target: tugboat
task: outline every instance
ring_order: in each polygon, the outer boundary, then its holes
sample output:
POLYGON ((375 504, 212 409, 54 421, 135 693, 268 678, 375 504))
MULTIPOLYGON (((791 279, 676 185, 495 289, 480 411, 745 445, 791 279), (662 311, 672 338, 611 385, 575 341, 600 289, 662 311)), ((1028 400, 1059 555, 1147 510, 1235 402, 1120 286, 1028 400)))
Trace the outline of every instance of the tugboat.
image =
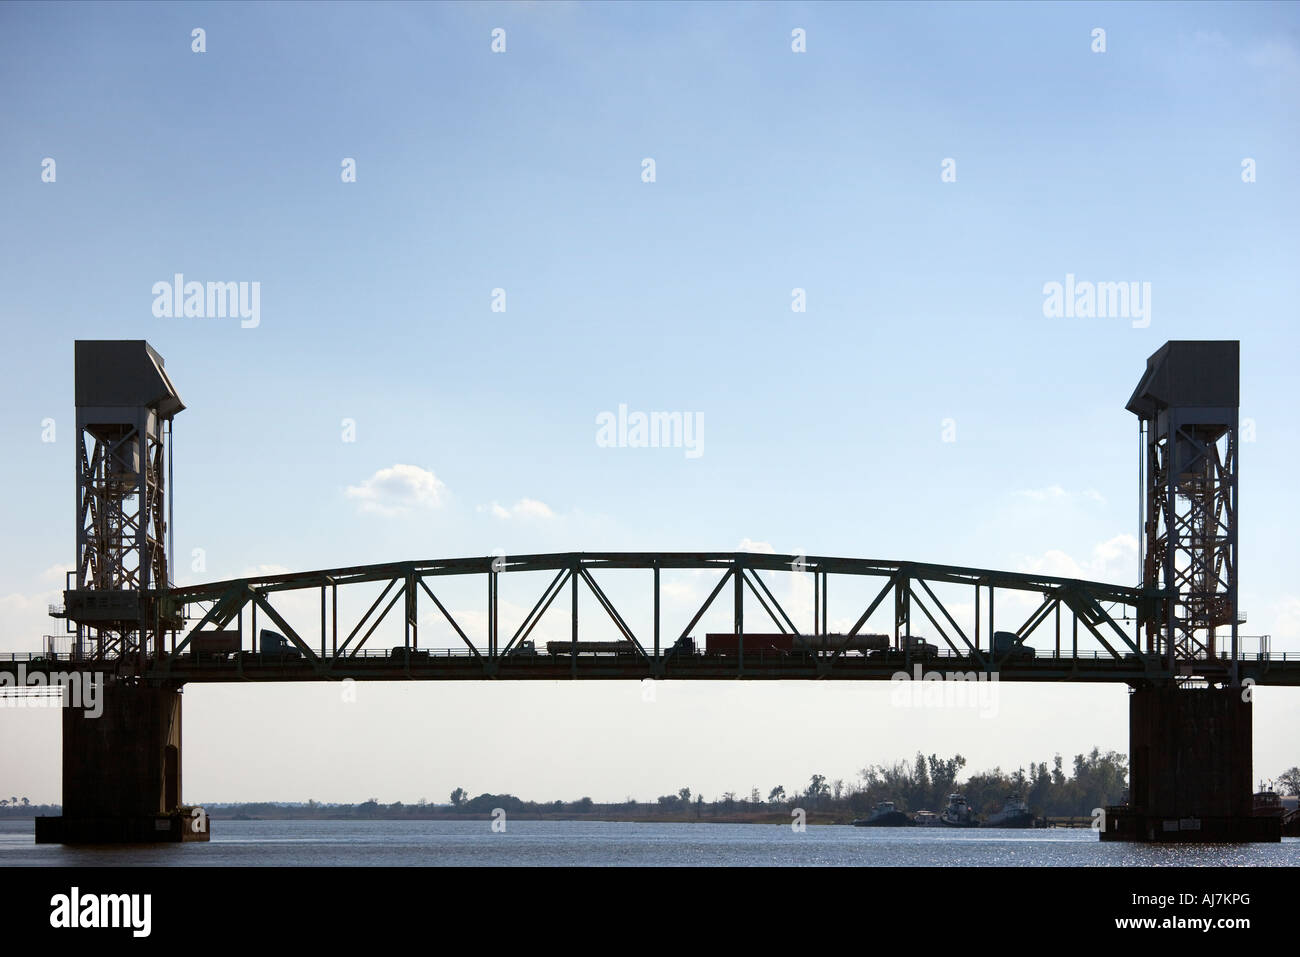
POLYGON ((982 827, 1001 828, 1033 828, 1035 821, 1034 817, 1026 803, 1017 796, 1010 796, 1006 801, 1002 809, 983 823, 982 827))
POLYGON ((915 813, 914 820, 916 826, 929 827, 942 826, 942 822, 938 813, 930 810, 920 810, 915 813))
POLYGON ((979 825, 975 819, 972 811, 963 795, 954 793, 949 796, 948 804, 940 816, 940 820, 943 825, 951 827, 975 827, 979 825))
POLYGON ((870 815, 864 819, 856 819, 851 822, 853 826, 862 827, 890 827, 913 826, 915 822, 904 813, 896 809, 894 802, 886 801, 876 805, 870 815))
POLYGON ((1280 796, 1276 793, 1271 784, 1265 784, 1261 781, 1260 790, 1253 795, 1253 816, 1282 816, 1284 812, 1280 796))
POLYGON ((1300 835, 1300 811, 1296 797, 1283 797, 1278 795, 1271 783, 1266 784, 1261 782, 1260 788, 1253 796, 1253 816, 1258 817, 1279 817, 1282 836, 1296 837, 1300 835))

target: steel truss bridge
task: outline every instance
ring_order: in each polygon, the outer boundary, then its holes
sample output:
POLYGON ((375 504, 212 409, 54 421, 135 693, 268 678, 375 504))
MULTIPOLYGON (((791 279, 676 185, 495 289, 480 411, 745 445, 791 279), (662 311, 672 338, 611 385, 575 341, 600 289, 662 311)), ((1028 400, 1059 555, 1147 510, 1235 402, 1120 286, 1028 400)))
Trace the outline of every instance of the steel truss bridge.
POLYGON ((1130 798, 1107 812, 1103 841, 1280 841, 1280 819, 1254 813, 1251 697, 1244 685, 1300 685, 1300 656, 1242 655, 1238 595, 1239 342, 1174 340, 1155 352, 1126 407, 1138 419, 1141 583, 1136 586, 933 564, 738 552, 569 553, 401 562, 176 586, 172 584, 171 445, 173 419, 185 408, 157 352, 144 341, 79 341, 75 344, 77 560, 58 610, 73 637, 72 652, 0 660, 0 684, 29 686, 32 672, 73 690, 70 674, 101 673, 102 713, 63 707, 63 816, 36 821, 36 841, 74 843, 208 840, 208 830, 181 800, 182 688, 188 682, 499 679, 891 679, 895 676, 1124 683, 1129 686, 1130 798), (663 631, 664 573, 703 572, 718 579, 681 631, 663 631), (806 632, 768 585, 772 572, 812 577, 813 614, 806 632), (513 629, 502 623, 501 580, 548 582, 513 629), (606 591, 616 576, 640 571, 649 590, 633 616, 606 591), (532 636, 557 602, 569 605, 569 639, 538 646, 532 636), (437 654, 420 641, 421 608, 464 646, 437 654), (866 594, 845 634, 831 632, 828 595, 834 589, 838 606, 866 594), (596 626, 617 633, 615 642, 583 642, 582 600, 596 607, 596 626), (450 595, 468 587, 486 599, 486 627, 450 595), (727 617, 731 631, 699 643, 703 621, 727 617), (890 619, 890 634, 862 633, 869 620, 890 619), (456 615, 477 625, 473 639, 456 615))
MULTIPOLYGON (((84 648, 66 664, 81 669, 120 667, 145 679, 171 683, 257 681, 508 679, 835 679, 886 680, 916 667, 948 677, 997 674, 998 680, 1124 682, 1135 687, 1184 681, 1226 682, 1229 663, 1209 656, 1175 662, 1144 650, 1123 624, 1158 616, 1165 594, 1159 590, 1040 575, 920 563, 740 552, 569 553, 392 563, 238 579, 160 590, 151 604, 160 614, 178 615, 186 626, 170 631, 170 645, 140 660, 115 654, 113 647, 84 648), (720 572, 717 582, 681 631, 662 631, 661 571, 720 572), (601 576, 614 571, 645 571, 654 624, 638 633, 600 585, 601 576), (873 595, 846 634, 828 634, 828 597, 833 579, 870 579, 873 595), (472 639, 439 594, 451 578, 474 579, 485 598, 487 633, 472 639), (501 627, 500 579, 528 572, 549 573, 549 582, 514 629, 501 627), (812 628, 800 628, 760 572, 811 576, 813 598, 812 628), (706 654, 701 641, 688 653, 682 645, 712 609, 729 605, 738 646, 735 654, 706 654), (1016 644, 994 650, 991 634, 1000 591, 1032 594, 1035 607, 1015 629, 1016 644), (613 626, 619 637, 616 652, 581 653, 580 593, 595 599, 602 628, 613 626), (528 643, 541 621, 558 604, 554 616, 568 614, 571 653, 537 653, 528 643), (745 631, 822 637, 820 650, 780 653, 744 649, 745 631), (889 649, 868 653, 848 648, 870 619, 893 606, 889 649), (419 621, 432 608, 463 644, 456 649, 430 649, 419 644, 419 621), (289 596, 315 598, 319 593, 319 619, 310 630, 292 626, 283 607, 289 596), (359 617, 339 613, 339 591, 382 584, 383 588, 359 617), (235 632, 241 651, 229 655, 200 653, 203 636, 235 632), (294 651, 269 651, 257 645, 259 616, 288 639, 294 651), (936 593, 953 585, 972 596, 955 614, 936 593), (390 634, 401 627, 402 646, 376 648, 375 636, 387 621, 390 634), (922 655, 908 638, 915 631, 940 648, 938 654, 922 655), (1080 637, 1093 640, 1101 649, 1079 651, 1080 637), (1031 637, 1038 647, 1031 658, 1024 648, 1031 637)), ((1261 684, 1300 684, 1300 656, 1260 657, 1238 659, 1240 677, 1261 684)))

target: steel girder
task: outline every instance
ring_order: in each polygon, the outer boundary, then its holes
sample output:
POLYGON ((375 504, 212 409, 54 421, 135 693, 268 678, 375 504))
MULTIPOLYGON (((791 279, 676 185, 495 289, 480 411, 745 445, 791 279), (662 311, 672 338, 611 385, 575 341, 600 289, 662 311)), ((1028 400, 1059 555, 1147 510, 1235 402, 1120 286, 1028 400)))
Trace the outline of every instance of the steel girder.
POLYGON ((166 507, 164 421, 148 408, 116 410, 118 421, 105 423, 103 410, 78 410, 77 465, 77 496, 78 528, 75 586, 65 598, 68 618, 78 622, 78 641, 83 655, 93 658, 119 657, 130 654, 148 655, 158 645, 157 608, 134 597, 162 592, 168 583, 166 507), (121 609, 96 613, 96 607, 121 609))
MULTIPOLYGON (((1061 660, 1061 609, 1072 617, 1069 658, 1076 655, 1080 624, 1115 659, 1127 664, 1126 680, 1160 681, 1168 677, 1161 661, 1143 651, 1121 625, 1122 620, 1141 620, 1165 597, 1161 592, 1086 580, 924 563, 742 552, 571 552, 388 563, 228 580, 166 590, 167 604, 186 608, 191 627, 173 636, 170 653, 183 656, 196 633, 223 629, 236 620, 242 637, 244 609, 252 614, 255 649, 257 615, 267 616, 303 656, 304 666, 327 678, 354 663, 378 628, 401 603, 405 649, 418 650, 419 605, 427 598, 463 644, 467 655, 484 675, 499 674, 501 663, 526 640, 568 587, 573 624, 571 642, 579 642, 578 595, 586 590, 615 627, 628 652, 651 676, 665 673, 664 662, 675 641, 688 637, 730 584, 732 588, 733 622, 739 645, 733 672, 746 672, 745 633, 769 630, 791 634, 823 634, 827 629, 827 596, 832 575, 881 578, 882 585, 841 640, 818 656, 817 670, 824 675, 844 666, 847 646, 892 593, 894 600, 893 648, 906 669, 914 663, 911 642, 902 641, 919 621, 940 638, 950 653, 981 671, 997 671, 1020 656, 1021 643, 1054 616, 1056 659, 1061 660), (722 574, 679 634, 661 635, 660 572, 667 570, 714 570, 722 574), (599 583, 602 570, 653 571, 651 633, 638 634, 599 583), (453 576, 484 576, 487 596, 487 635, 474 642, 438 594, 438 580, 453 576), (543 571, 554 572, 516 629, 501 642, 498 585, 500 575, 543 571), (994 602, 997 590, 1038 593, 1041 600, 1016 631, 1016 645, 995 656, 992 639, 994 602), (813 575, 814 610, 812 630, 803 631, 759 573, 771 571, 813 575), (319 639, 299 633, 274 607, 277 596, 320 588, 321 606, 319 639), (381 581, 385 586, 358 620, 341 623, 338 612, 339 588, 381 581), (964 627, 934 591, 940 584, 969 586, 974 594, 975 618, 964 627), (766 622, 759 628, 745 622, 746 593, 766 622), (987 628, 982 631, 981 595, 987 600, 987 628)), ((571 677, 583 670, 575 652, 567 663, 571 677)))

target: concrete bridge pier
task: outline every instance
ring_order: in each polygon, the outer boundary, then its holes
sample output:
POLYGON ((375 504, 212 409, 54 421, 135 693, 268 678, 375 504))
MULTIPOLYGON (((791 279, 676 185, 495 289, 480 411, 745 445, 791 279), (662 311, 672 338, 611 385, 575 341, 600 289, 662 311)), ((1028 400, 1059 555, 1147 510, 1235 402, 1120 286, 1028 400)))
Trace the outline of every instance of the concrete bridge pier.
POLYGON ((105 683, 98 694, 103 713, 68 707, 63 707, 62 817, 37 817, 35 842, 79 844, 208 841, 209 826, 204 809, 181 806, 181 732, 182 698, 180 685, 157 686, 119 680, 105 683))
POLYGON ((1138 688, 1130 696, 1130 797, 1127 805, 1106 808, 1105 825, 1100 834, 1101 840, 1152 843, 1280 842, 1280 817, 1254 817, 1252 784, 1252 708, 1240 687, 1186 689, 1171 686, 1138 688))

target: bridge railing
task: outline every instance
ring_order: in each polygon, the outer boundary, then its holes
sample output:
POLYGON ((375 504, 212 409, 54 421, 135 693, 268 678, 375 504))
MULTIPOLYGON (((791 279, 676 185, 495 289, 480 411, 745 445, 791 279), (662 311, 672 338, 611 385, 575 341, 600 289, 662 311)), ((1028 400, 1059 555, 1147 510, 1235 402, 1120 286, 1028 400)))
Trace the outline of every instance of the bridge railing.
MULTIPOLYGON (((0 661, 19 662, 60 662, 89 661, 70 652, 0 652, 0 661)), ((1034 658, 1023 657, 1013 660, 1018 665, 1030 664, 1036 661, 1107 660, 1122 661, 1103 651, 1094 650, 1056 656, 1039 652, 1034 658)), ((831 658, 831 652, 774 652, 769 650, 748 652, 744 655, 747 661, 831 658)), ((468 648, 411 648, 411 657, 416 660, 431 658, 470 658, 476 653, 468 648)), ((1243 662, 1278 661, 1300 661, 1300 652, 1272 652, 1239 654, 1238 660, 1243 662)), ((406 654, 391 654, 388 650, 363 648, 353 653, 340 655, 337 660, 354 658, 367 660, 386 659, 404 662, 406 654)), ((927 655, 913 654, 911 659, 916 662, 930 660, 951 660, 972 661, 971 656, 954 653, 949 649, 942 649, 937 653, 927 655)), ((243 650, 240 654, 249 658, 272 662, 300 660, 280 653, 243 650)), ((526 653, 515 652, 501 656, 513 660, 551 659, 568 655, 552 655, 546 652, 526 653)), ((579 657, 631 658, 634 654, 609 651, 592 652, 582 651, 579 657)), ((674 656, 664 652, 662 657, 670 659, 674 657, 733 659, 736 655, 700 653, 674 656)), ((867 657, 894 662, 905 656, 902 650, 890 649, 888 659, 873 653, 867 657)), ((193 659, 193 652, 174 656, 183 660, 193 659)), ((216 656, 204 653, 203 660, 219 660, 216 656)), ((95 663, 112 662, 115 658, 98 659, 95 663)), ((847 653, 851 657, 858 657, 858 653, 847 653)), ((328 655, 326 660, 336 660, 328 655)))

